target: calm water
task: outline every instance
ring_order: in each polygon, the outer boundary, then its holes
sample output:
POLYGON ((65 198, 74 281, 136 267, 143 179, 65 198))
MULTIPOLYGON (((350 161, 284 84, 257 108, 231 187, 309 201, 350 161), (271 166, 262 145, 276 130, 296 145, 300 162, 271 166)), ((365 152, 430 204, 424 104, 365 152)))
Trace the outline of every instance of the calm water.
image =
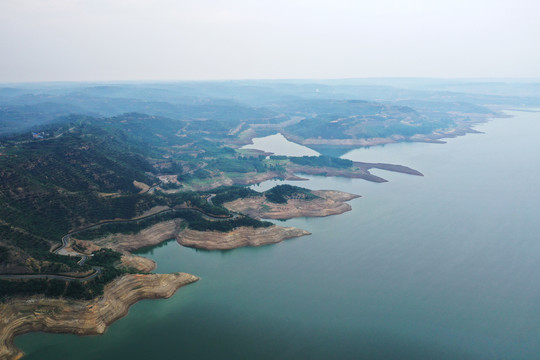
POLYGON ((446 145, 428 144, 400 144, 353 151, 343 156, 355 160, 399 163, 423 171, 425 178, 377 170, 389 183, 377 184, 359 180, 313 177, 309 181, 297 184, 315 189, 339 189, 364 195, 352 201, 353 211, 338 216, 289 220, 284 224, 308 229, 313 235, 259 248, 246 248, 223 252, 195 251, 170 242, 145 254, 157 261, 159 272, 185 271, 201 276, 200 282, 181 289, 171 299, 143 301, 132 307, 128 316, 114 324, 104 336, 82 337, 68 335, 30 334, 17 338, 16 343, 28 353, 28 359, 219 359, 255 358, 259 359, 340 358, 373 359, 531 359, 540 357, 540 188, 540 153, 537 136, 540 131, 540 113, 515 113, 512 119, 498 119, 476 128, 486 133, 451 139, 446 145))
POLYGON ((274 134, 266 137, 258 138, 253 139, 253 144, 246 145, 241 148, 246 149, 256 149, 263 150, 274 153, 276 155, 299 156, 316 156, 320 154, 316 151, 306 147, 289 141, 281 134, 274 134))

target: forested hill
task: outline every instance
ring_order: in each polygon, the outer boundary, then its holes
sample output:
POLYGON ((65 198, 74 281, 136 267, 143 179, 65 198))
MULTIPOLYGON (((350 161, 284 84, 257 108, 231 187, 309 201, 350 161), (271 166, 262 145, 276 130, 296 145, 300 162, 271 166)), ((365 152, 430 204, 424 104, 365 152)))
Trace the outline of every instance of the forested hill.
MULTIPOLYGON (((206 195, 183 190, 183 185, 190 181, 203 181, 207 178, 220 177, 226 171, 268 171, 261 163, 264 157, 245 155, 219 141, 219 128, 212 133, 200 131, 187 122, 143 114, 131 113, 112 117, 96 117, 73 115, 60 118, 54 123, 21 134, 0 139, 0 272, 43 273, 50 271, 78 271, 72 259, 49 253, 52 247, 59 246, 62 236, 75 229, 109 219, 131 219, 156 206, 173 208, 180 205, 189 204, 208 213, 227 215, 227 210, 207 203, 206 195), (148 190, 159 184, 164 189, 175 189, 174 193, 148 190), (163 183, 158 176, 165 174, 173 178, 172 182, 163 183)), ((232 223, 226 226, 237 226, 232 223)))
MULTIPOLYGON (((311 146, 331 147, 335 143, 357 143, 373 137, 396 141, 408 141, 418 134, 427 134, 456 129, 497 114, 499 106, 540 106, 540 94, 528 92, 526 96, 479 95, 426 89, 420 90, 335 82, 271 82, 241 81, 235 82, 128 84, 31 84, 0 87, 0 271, 43 272, 50 269, 74 265, 69 260, 50 253, 52 247, 59 244, 61 237, 71 230, 107 219, 132 218, 155 206, 174 206, 184 201, 207 206, 202 194, 188 191, 213 189, 222 185, 254 183, 257 179, 290 176, 298 165, 316 167, 340 164, 338 159, 323 157, 316 159, 267 159, 266 154, 237 149, 254 137, 281 132, 311 146), (163 192, 144 192, 159 183, 163 192), (166 195, 165 190, 178 193, 166 195)), ((365 170, 350 168, 350 172, 368 174, 365 170)))
MULTIPOLYGON (((126 113, 142 113, 186 122, 186 129, 190 134, 205 133, 207 137, 244 141, 250 137, 278 131, 294 136, 299 140, 316 139, 367 139, 373 137, 406 137, 459 127, 464 123, 496 114, 501 107, 540 107, 540 93, 526 84, 507 84, 509 91, 506 95, 442 91, 439 85, 431 90, 424 81, 395 81, 396 86, 389 86, 390 80, 378 84, 375 78, 372 85, 365 80, 333 81, 239 81, 118 84, 67 83, 63 84, 25 84, 0 87, 0 135, 30 130, 56 121, 60 117, 76 113, 97 117, 109 118, 126 113)), ((455 89, 472 89, 464 83, 458 88, 455 82, 451 84, 455 89)))
POLYGON ((48 126, 35 134, 29 133, 14 137, 2 139, 0 151, 0 206, 1 244, 21 271, 27 271, 30 257, 35 260, 52 257, 48 253, 51 246, 60 242, 60 238, 73 228, 102 218, 129 217, 135 215, 138 189, 133 185, 133 180, 150 183, 155 180, 147 174, 153 168, 144 156, 145 145, 131 141, 122 133, 96 125, 97 119, 83 117, 70 117, 61 123, 48 126))
MULTIPOLYGON (((14 266, 21 272, 43 270, 43 260, 65 262, 61 257, 49 254, 50 247, 59 244, 62 236, 73 229, 105 219, 131 218, 166 200, 140 193, 141 189, 134 186, 134 181, 150 185, 160 181, 155 177, 156 167, 152 156, 163 152, 159 146, 166 147, 173 143, 170 138, 181 126, 169 120, 138 114, 128 114, 122 117, 108 118, 95 118, 84 116, 71 116, 63 118, 58 122, 38 130, 0 139, 0 249, 1 257, 0 268, 14 266), (154 137, 160 141, 151 142, 154 137)), ((182 138, 176 137, 176 143, 183 142, 182 138)))

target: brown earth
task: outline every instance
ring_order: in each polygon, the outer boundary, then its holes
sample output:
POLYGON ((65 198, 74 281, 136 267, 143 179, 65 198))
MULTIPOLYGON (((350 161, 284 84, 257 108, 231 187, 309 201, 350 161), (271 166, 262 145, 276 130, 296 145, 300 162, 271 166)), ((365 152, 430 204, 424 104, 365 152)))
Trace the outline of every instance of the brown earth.
POLYGON ((76 243, 81 244, 86 247, 97 246, 101 248, 110 248, 116 251, 123 252, 130 252, 139 249, 143 247, 157 245, 169 239, 173 239, 180 230, 182 226, 182 220, 176 219, 158 223, 135 234, 112 234, 102 238, 88 241, 80 240, 76 240, 76 243))
POLYGON ((120 318, 126 315, 130 306, 143 299, 167 298, 173 295, 179 287, 192 283, 199 279, 195 276, 183 273, 167 274, 125 275, 115 280, 106 286, 104 293, 101 297, 87 301, 74 301, 63 299, 31 298, 25 299, 19 299, 0 305, 0 359, 19 359, 24 354, 14 346, 13 340, 15 336, 31 332, 70 333, 80 335, 94 335, 104 333, 109 325, 120 318))
MULTIPOLYGON (((70 333, 82 335, 103 333, 109 324, 127 314, 129 306, 142 299, 169 297, 181 286, 196 281, 197 277, 187 274, 147 274, 143 275, 124 275, 107 285, 103 296, 89 301, 81 301, 35 297, 27 299, 14 299, 4 304, 0 304, 0 359, 19 359, 23 353, 13 346, 13 338, 24 333, 39 331, 61 333, 70 333)), ((136 234, 116 234, 90 241, 74 239, 71 245, 89 252, 102 248, 110 248, 123 253, 122 266, 136 269, 142 272, 154 270, 156 265, 152 260, 130 254, 134 250, 142 247, 154 245, 175 237, 181 245, 206 249, 229 249, 245 246, 258 246, 275 243, 291 238, 311 234, 305 230, 275 226, 264 228, 242 227, 227 233, 213 231, 201 232, 183 228, 182 220, 176 219, 156 224, 136 234)))
MULTIPOLYGON (((230 232, 204 231, 197 231, 189 229, 185 229, 180 219, 174 219, 156 224, 135 234, 114 234, 98 239, 87 241, 74 239, 76 243, 89 248, 110 248, 124 254, 122 261, 124 266, 133 267, 142 271, 150 271, 156 266, 151 260, 138 257, 134 257, 130 252, 140 248, 159 244, 174 237, 181 245, 206 249, 231 249, 246 246, 258 246, 275 243, 291 238, 311 234, 305 230, 289 227, 274 226, 263 228, 240 227, 230 232)), ((346 198, 358 196, 352 194, 342 193, 346 198)), ((338 200, 340 195, 334 195, 338 200)))
POLYGON ((169 209, 169 207, 167 206, 155 206, 139 215, 131 219, 137 219, 149 216, 163 211, 169 209))
POLYGON ((150 187, 150 186, 144 183, 134 180, 133 179, 133 184, 136 188, 140 189, 141 194, 142 193, 147 192, 150 187))
POLYGON ((156 264, 153 260, 143 257, 130 254, 124 254, 121 259, 121 266, 134 269, 138 271, 147 273, 156 269, 156 264))
POLYGON ((290 238, 298 237, 311 234, 307 231, 292 227, 282 227, 274 225, 269 227, 254 228, 250 227, 240 227, 230 232, 207 231, 203 232, 189 229, 182 230, 177 236, 178 243, 184 246, 212 250, 225 250, 248 246, 259 246, 277 243, 290 238))
POLYGON ((264 196, 239 199, 224 204, 224 206, 233 211, 243 213, 255 218, 278 219, 288 219, 298 217, 319 217, 340 214, 351 210, 351 206, 345 202, 359 197, 359 195, 338 191, 328 190, 311 191, 312 193, 320 198, 311 200, 295 199, 289 199, 286 204, 278 204, 267 201, 264 196))

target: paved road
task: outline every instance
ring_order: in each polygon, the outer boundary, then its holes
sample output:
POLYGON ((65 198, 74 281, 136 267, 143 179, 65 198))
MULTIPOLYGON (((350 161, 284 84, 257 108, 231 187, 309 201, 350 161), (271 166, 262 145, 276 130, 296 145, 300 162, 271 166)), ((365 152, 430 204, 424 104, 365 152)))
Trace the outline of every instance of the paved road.
POLYGON ((161 185, 162 185, 162 182, 160 182, 157 184, 152 186, 147 190, 143 193, 153 193, 156 188, 161 185))
POLYGON ((47 274, 37 274, 5 275, 0 275, 0 279, 8 280, 19 279, 48 279, 46 280, 55 279, 70 281, 87 281, 92 279, 99 275, 102 271, 100 267, 93 267, 94 272, 88 276, 82 277, 74 277, 61 275, 47 274))
POLYGON ((233 216, 221 216, 213 215, 206 213, 202 210, 197 208, 191 207, 186 207, 178 206, 173 209, 176 210, 180 209, 183 210, 188 210, 200 213, 204 219, 212 221, 217 220, 224 221, 229 220, 233 220, 237 219, 240 215, 238 213, 230 212, 233 216))
MULTIPOLYGON (((232 216, 225 217, 208 214, 198 208, 177 206, 177 207, 170 209, 165 209, 153 214, 134 219, 120 220, 112 220, 104 221, 100 223, 91 225, 78 229, 67 234, 62 237, 62 245, 56 249, 52 251, 53 253, 68 256, 77 256, 82 258, 77 263, 82 266, 87 261, 90 256, 73 251, 69 252, 65 250, 69 243, 70 236, 86 230, 97 228, 107 224, 118 223, 128 223, 142 220, 165 213, 172 212, 176 210, 186 210, 198 212, 207 220, 214 221, 218 220, 220 221, 233 220, 237 219, 240 215, 236 213, 232 213, 232 216)), ((0 279, 56 279, 70 281, 87 281, 92 279, 101 273, 101 268, 97 267, 93 267, 94 273, 84 277, 74 277, 51 274, 32 274, 10 275, 0 275, 0 279)), ((207 199, 211 203, 210 199, 213 195, 207 199)))

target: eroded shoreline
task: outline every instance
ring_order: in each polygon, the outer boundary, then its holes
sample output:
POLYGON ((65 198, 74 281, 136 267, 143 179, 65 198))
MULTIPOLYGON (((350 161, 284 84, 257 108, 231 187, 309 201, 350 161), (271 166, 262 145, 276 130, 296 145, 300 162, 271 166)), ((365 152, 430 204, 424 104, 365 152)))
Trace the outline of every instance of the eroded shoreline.
POLYGON ((273 225, 274 226, 257 228, 247 227, 240 227, 230 232, 208 231, 199 231, 188 229, 181 231, 176 238, 179 244, 187 247, 191 247, 208 250, 228 250, 248 246, 260 246, 278 243, 287 239, 294 238, 312 234, 308 231, 292 227, 284 227, 273 225))
MULTIPOLYGON (((16 359, 21 357, 23 353, 13 345, 14 336, 37 331, 86 335, 103 333, 111 323, 126 315, 130 306, 141 299, 170 297, 180 287, 198 280, 196 276, 188 274, 146 274, 144 275, 125 275, 108 284, 102 297, 87 301, 77 301, 65 299, 34 298, 24 299, 15 299, 5 304, 0 304, 1 323, 0 340, 0 359, 16 359)), ((197 231, 187 228, 181 218, 158 223, 135 234, 114 234, 90 241, 79 240, 72 236, 73 244, 86 249, 90 252, 104 248, 109 248, 122 253, 122 265, 143 272, 152 271, 156 266, 155 261, 131 254, 132 251, 149 246, 154 246, 173 238, 183 246, 209 250, 227 250, 247 246, 260 246, 278 243, 287 239, 310 235, 308 231, 291 227, 272 226, 255 228, 249 227, 240 227, 228 232, 208 231, 197 231)), ((261 203, 249 204, 253 199, 240 199, 238 205, 225 204, 229 209, 245 213, 255 218, 286 219, 303 216, 315 217, 339 214, 351 210, 350 204, 344 203, 360 196, 339 191, 323 190, 313 192, 318 198, 309 201, 300 199, 289 199, 288 203, 271 206, 261 203)), ((391 170, 402 172, 415 171, 409 168, 399 167, 391 170)), ((378 167, 379 164, 360 164, 364 167, 378 167)), ((302 179, 295 176, 296 180, 302 179)))
POLYGON ((310 200, 294 199, 289 199, 287 203, 283 204, 268 202, 264 196, 239 199, 223 204, 230 210, 243 213, 258 219, 289 219, 297 217, 321 217, 340 214, 352 210, 351 206, 345 202, 360 197, 359 195, 333 190, 314 190, 311 192, 319 198, 310 200))
POLYGON ((185 273, 174 273, 172 274, 163 274, 125 275, 114 280, 106 286, 102 296, 88 301, 77 301, 62 299, 54 299, 39 297, 32 297, 24 299, 16 299, 4 304, 0 304, 0 325, 2 329, 0 333, 0 359, 20 359, 24 353, 13 344, 15 336, 37 331, 55 333, 67 333, 81 335, 92 335, 103 334, 109 325, 127 314, 130 306, 139 301, 145 299, 170 298, 178 288, 197 281, 199 278, 193 275, 185 273))

